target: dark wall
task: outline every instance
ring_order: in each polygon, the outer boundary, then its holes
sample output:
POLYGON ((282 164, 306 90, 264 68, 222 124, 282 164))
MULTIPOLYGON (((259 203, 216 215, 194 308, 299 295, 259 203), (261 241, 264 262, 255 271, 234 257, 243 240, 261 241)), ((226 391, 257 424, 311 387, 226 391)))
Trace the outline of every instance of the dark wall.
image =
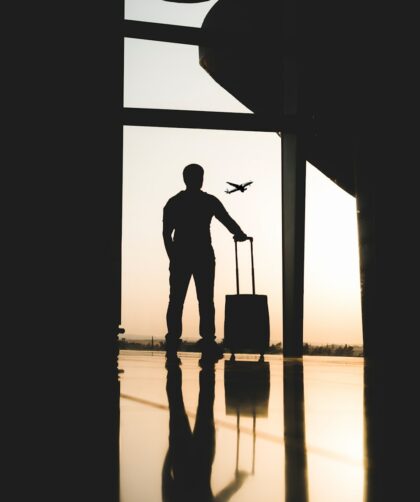
POLYGON ((9 254, 4 263, 7 275, 7 305, 4 361, 8 363, 5 382, 10 398, 4 408, 11 420, 5 428, 7 477, 11 484, 10 500, 40 499, 44 500, 115 501, 118 494, 118 394, 116 338, 119 321, 119 262, 121 227, 122 126, 120 119, 123 91, 123 41, 120 25, 123 15, 123 1, 20 6, 20 11, 4 15, 13 30, 7 43, 8 65, 4 75, 11 84, 5 95, 8 161, 4 168, 7 202, 5 213, 7 221, 3 242, 9 254))
MULTIPOLYGON (((11 484, 8 500, 28 499, 94 501, 118 500, 118 394, 116 340, 119 318, 119 264, 121 221, 122 128, 119 117, 122 104, 122 36, 119 23, 123 16, 123 1, 111 2, 82 2, 16 5, 17 12, 4 11, 5 26, 12 29, 4 44, 3 75, 3 121, 5 125, 2 176, 5 203, 2 248, 4 252, 4 330, 2 359, 4 372, 3 453, 6 460, 6 482, 11 484)), ((417 334, 417 199, 418 141, 410 118, 415 117, 413 79, 416 58, 412 57, 410 13, 371 8, 369 13, 361 4, 360 15, 364 20, 363 42, 371 41, 363 51, 369 86, 358 124, 363 131, 358 147, 357 166, 360 202, 367 239, 374 238, 369 254, 368 280, 375 283, 363 320, 368 314, 369 348, 382 363, 379 382, 388 390, 384 404, 375 409, 387 409, 387 415, 372 413, 377 445, 383 446, 393 436, 404 468, 395 479, 410 486, 409 467, 405 446, 411 442, 414 429, 409 425, 413 410, 415 345, 417 334)))

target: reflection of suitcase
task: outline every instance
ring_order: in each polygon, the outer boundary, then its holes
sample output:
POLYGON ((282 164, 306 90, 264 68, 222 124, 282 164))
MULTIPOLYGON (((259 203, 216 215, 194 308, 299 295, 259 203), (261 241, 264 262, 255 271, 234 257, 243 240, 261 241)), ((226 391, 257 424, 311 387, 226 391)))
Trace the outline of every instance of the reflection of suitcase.
POLYGON ((267 417, 270 389, 270 369, 269 362, 261 361, 224 361, 224 368, 225 404, 227 415, 235 415, 238 413, 243 416, 258 416, 267 417))
POLYGON ((270 367, 268 362, 260 361, 224 361, 224 375, 225 395, 226 415, 232 415, 237 417, 237 437, 236 468, 235 472, 238 473, 240 429, 240 416, 253 417, 253 442, 252 465, 252 475, 255 471, 255 455, 256 433, 256 417, 267 417, 270 389, 270 367))
POLYGON ((255 295, 255 285, 253 251, 253 239, 249 237, 251 249, 252 282, 253 294, 239 294, 239 277, 238 264, 237 243, 235 240, 236 277, 237 295, 226 295, 225 312, 224 337, 224 344, 231 352, 234 359, 234 353, 243 352, 259 353, 262 356, 268 350, 270 333, 268 305, 266 295, 255 295))

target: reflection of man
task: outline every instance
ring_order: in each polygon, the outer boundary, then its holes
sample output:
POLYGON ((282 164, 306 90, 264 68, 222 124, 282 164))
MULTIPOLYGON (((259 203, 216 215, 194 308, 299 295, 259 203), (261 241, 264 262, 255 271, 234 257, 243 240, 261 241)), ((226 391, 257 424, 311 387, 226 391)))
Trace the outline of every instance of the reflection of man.
POLYGON ((211 479, 212 465, 215 453, 215 430, 213 409, 214 403, 215 372, 214 363, 207 363, 202 359, 199 379, 200 383, 200 392, 194 431, 192 432, 183 402, 182 389, 182 374, 179 364, 168 364, 167 383, 166 387, 170 413, 169 436, 169 447, 162 470, 162 502, 226 502, 241 487, 245 479, 245 473, 237 471, 233 480, 218 495, 214 496, 211 489, 211 479))
POLYGON ((213 299, 215 268, 215 255, 211 244, 210 225, 213 215, 233 234, 235 240, 244 241, 247 237, 236 222, 231 218, 222 204, 217 198, 201 190, 203 182, 204 171, 202 167, 196 164, 190 164, 184 168, 183 177, 187 188, 168 200, 163 212, 163 237, 166 251, 170 260, 170 294, 167 312, 167 324, 166 347, 168 352, 175 352, 179 346, 182 330, 182 316, 183 306, 191 276, 194 278, 199 306, 200 322, 199 333, 202 339, 202 351, 220 358, 223 354, 215 341, 215 312, 213 299))

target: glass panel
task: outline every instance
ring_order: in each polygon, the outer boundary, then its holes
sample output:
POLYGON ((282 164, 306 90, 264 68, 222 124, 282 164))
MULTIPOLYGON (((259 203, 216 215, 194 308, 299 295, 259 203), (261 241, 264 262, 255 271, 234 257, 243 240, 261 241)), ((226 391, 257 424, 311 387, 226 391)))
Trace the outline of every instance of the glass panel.
POLYGON ((247 108, 211 78, 199 64, 198 47, 180 44, 125 38, 125 45, 124 106, 128 107, 172 109, 235 112, 251 112, 247 108))
MULTIPOLYGON (((126 330, 125 337, 161 341, 166 331, 166 310, 168 299, 168 260, 162 240, 162 222, 163 208, 169 198, 185 188, 182 175, 183 168, 190 163, 199 163, 205 170, 203 190, 217 197, 244 232, 254 237, 255 282, 257 294, 267 294, 270 312, 271 342, 278 343, 281 339, 281 272, 281 141, 275 133, 136 127, 126 126, 124 130, 124 145, 122 293, 122 324, 126 330), (253 182, 245 192, 225 193, 230 186, 227 181, 235 183, 253 182)), ((216 333, 218 340, 223 338, 224 306, 225 294, 234 294, 236 290, 234 244, 231 233, 217 220, 213 219, 211 225, 212 242, 216 257, 215 304, 216 308, 216 333)), ((198 312, 194 284, 191 280, 184 309, 183 324, 183 340, 198 341, 198 312)), ((240 265, 240 293, 252 293, 249 241, 238 245, 240 265)))
POLYGON ((314 345, 331 344, 354 346, 354 352, 360 352, 362 343, 362 326, 360 296, 360 281, 356 199, 340 188, 311 164, 307 163, 306 184, 305 272, 304 299, 304 340, 314 345))
POLYGON ((212 0, 205 2, 189 4, 175 3, 168 2, 161 0, 125 0, 125 19, 159 23, 177 25, 197 27, 201 27, 203 21, 207 13, 217 0, 212 0))
MULTIPOLYGON (((181 173, 186 164, 195 163, 202 165, 205 171, 203 190, 217 197, 246 233, 255 238, 254 249, 256 293, 268 295, 272 345, 282 341, 281 154, 281 139, 273 133, 142 127, 124 127, 124 149, 122 323, 128 336, 161 340, 166 332, 166 310, 168 299, 168 261, 162 241, 162 219, 163 207, 169 198, 185 188, 181 173), (224 193, 230 186, 226 182, 243 183, 254 181, 245 192, 224 193)), ((353 346, 355 355, 360 353, 362 341, 358 248, 355 200, 308 163, 306 202, 304 341, 313 346, 332 344, 353 346)), ((216 332, 218 339, 223 338, 225 294, 236 293, 233 235, 218 221, 214 219, 211 226, 213 245, 217 259, 215 290, 216 314, 216 332)), ((194 286, 190 285, 184 311, 184 338, 196 341, 198 337, 198 312, 194 286)), ((241 243, 238 248, 240 264, 240 292, 252 292, 249 247, 249 243, 241 243)))

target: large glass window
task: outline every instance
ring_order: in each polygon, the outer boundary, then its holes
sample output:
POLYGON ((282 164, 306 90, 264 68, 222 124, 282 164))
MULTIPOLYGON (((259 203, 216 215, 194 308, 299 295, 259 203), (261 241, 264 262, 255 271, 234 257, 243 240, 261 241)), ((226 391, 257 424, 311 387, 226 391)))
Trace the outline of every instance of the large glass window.
POLYGON ((198 47, 187 45, 126 38, 125 43, 124 107, 150 108, 236 112, 251 112, 247 108, 211 78, 199 64, 198 47))
POLYGON ((160 0, 125 0, 125 18, 131 20, 177 25, 200 27, 207 13, 218 0, 211 0, 207 2, 188 4, 173 3, 160 0))
MULTIPOLYGON (((172 128, 124 127, 124 156, 123 263, 122 290, 123 326, 132 338, 163 337, 166 331, 165 318, 168 296, 168 262, 162 239, 162 211, 167 199, 185 188, 182 178, 182 170, 188 163, 200 163, 205 171, 203 190, 216 196, 248 235, 255 237, 254 245, 257 293, 268 295, 271 326, 271 344, 282 341, 281 156, 281 140, 275 133, 179 129, 172 128), (227 181, 237 183, 254 182, 245 193, 226 194, 227 181)), ((305 293, 304 338, 310 344, 341 344, 362 345, 358 249, 355 199, 346 193, 314 167, 307 164, 307 179, 305 259, 305 293)), ((231 234, 215 219, 211 225, 217 264, 215 293, 217 333, 219 339, 223 338, 225 295, 235 293, 234 247, 231 234)), ((189 290, 184 314, 186 339, 197 340, 198 312, 193 281, 189 290)), ((251 292, 249 243, 242 243, 239 247, 241 293, 251 292)))
POLYGON ((304 340, 312 345, 323 344, 339 344, 362 345, 362 331, 358 242, 356 204, 356 199, 340 188, 311 164, 307 163, 306 185, 305 246, 304 340))
MULTIPOLYGON (((162 220, 163 208, 169 198, 185 188, 182 176, 183 167, 191 163, 199 163, 205 170, 203 190, 217 197, 245 232, 255 238, 254 247, 256 279, 256 292, 268 295, 272 336, 272 343, 281 342, 282 289, 281 236, 281 141, 275 133, 200 130, 136 127, 124 127, 124 181, 122 283, 122 321, 127 337, 162 339, 167 331, 165 318, 169 289, 168 261, 162 240, 162 220), (236 183, 254 182, 246 192, 225 193, 228 181, 236 183)), ((216 257, 215 301, 216 311, 216 333, 218 340, 223 339, 225 295, 236 293, 234 244, 231 233, 215 218, 211 226, 213 245, 216 257)), ((184 339, 194 341, 198 340, 198 310, 193 280, 191 282, 184 311, 184 339)), ((241 293, 252 293, 249 242, 239 243, 241 293)))

